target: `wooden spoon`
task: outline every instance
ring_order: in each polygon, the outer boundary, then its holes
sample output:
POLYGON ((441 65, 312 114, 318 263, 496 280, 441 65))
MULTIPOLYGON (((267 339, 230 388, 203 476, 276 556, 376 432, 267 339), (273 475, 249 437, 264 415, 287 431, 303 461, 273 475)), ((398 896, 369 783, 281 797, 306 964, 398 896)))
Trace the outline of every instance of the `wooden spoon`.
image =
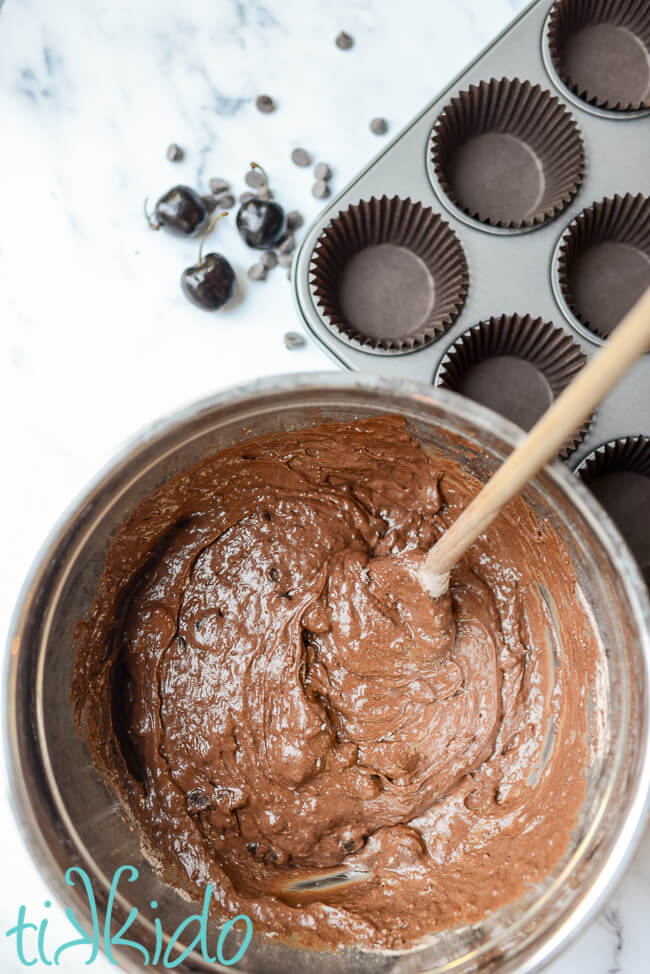
POLYGON ((534 426, 525 438, 447 531, 428 552, 418 575, 423 586, 435 599, 447 591, 450 571, 479 535, 483 533, 500 511, 548 461, 555 457, 562 446, 642 354, 650 349, 650 290, 649 288, 618 325, 603 347, 568 386, 534 426))

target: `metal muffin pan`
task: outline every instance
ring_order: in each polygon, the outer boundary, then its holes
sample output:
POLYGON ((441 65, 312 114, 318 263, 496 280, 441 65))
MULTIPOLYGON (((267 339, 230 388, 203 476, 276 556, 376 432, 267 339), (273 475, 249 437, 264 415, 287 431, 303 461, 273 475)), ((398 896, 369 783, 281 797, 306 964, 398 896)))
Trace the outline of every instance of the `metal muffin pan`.
MULTIPOLYGON (((588 360, 604 341, 574 315, 562 287, 567 285, 560 266, 562 237, 575 217, 606 198, 650 195, 650 112, 605 110, 581 98, 564 83, 553 65, 548 39, 548 25, 554 4, 548 0, 534 0, 503 33, 439 94, 323 211, 305 235, 294 262, 293 287, 298 310, 309 333, 342 368, 371 372, 394 379, 414 379, 437 385, 453 346, 477 324, 506 316, 531 316, 569 336, 588 360), (584 146, 584 165, 559 208, 540 220, 516 225, 492 225, 478 220, 451 200, 431 157, 436 125, 451 104, 463 106, 461 95, 472 87, 484 96, 490 87, 501 90, 500 79, 510 79, 530 92, 533 109, 538 88, 554 97, 574 121, 584 146), (467 264, 467 294, 459 293, 451 324, 410 335, 404 343, 360 339, 357 329, 341 326, 341 308, 333 308, 336 268, 331 266, 331 247, 326 230, 342 247, 337 217, 344 214, 343 226, 349 236, 359 204, 385 198, 384 207, 394 198, 425 208, 448 225, 460 242, 467 264), (314 260, 323 250, 325 239, 328 251, 316 266, 314 260)), ((650 357, 646 355, 598 409, 566 460, 574 470, 601 445, 633 436, 650 436, 650 357)), ((372 293, 374 272, 378 290, 399 279, 401 263, 389 254, 386 279, 371 263, 356 271, 367 294, 372 293)), ((382 229, 390 220, 375 220, 368 249, 391 240, 382 229)), ((400 294, 386 293, 386 300, 399 315, 400 294)), ((375 315, 380 302, 375 296, 368 310, 375 315)), ((492 369, 496 382, 501 379, 498 368, 492 369)), ((613 287, 621 285, 620 277, 613 278, 613 287)), ((519 117, 526 123, 525 106, 519 117)), ((409 235, 401 228, 401 240, 409 235)))

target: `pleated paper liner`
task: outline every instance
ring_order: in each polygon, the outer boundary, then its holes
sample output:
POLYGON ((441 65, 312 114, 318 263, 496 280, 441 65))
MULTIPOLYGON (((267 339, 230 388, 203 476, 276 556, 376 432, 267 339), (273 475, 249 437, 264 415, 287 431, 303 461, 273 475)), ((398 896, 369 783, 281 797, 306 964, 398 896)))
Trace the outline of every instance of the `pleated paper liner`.
POLYGON ((548 23, 548 44, 550 56, 556 70, 569 89, 586 102, 600 108, 623 113, 650 107, 650 3, 646 0, 557 0, 551 10, 548 23))
POLYGON ((453 203, 472 218, 494 227, 520 229, 542 224, 558 215, 570 202, 578 190, 584 174, 584 145, 576 122, 555 96, 530 82, 504 78, 481 83, 461 92, 448 103, 433 128, 431 148, 434 170, 440 186, 453 203))
POLYGON ((337 333, 371 351, 411 351, 432 342, 455 321, 464 303, 468 286, 468 269, 463 249, 455 233, 441 217, 419 202, 383 196, 362 201, 337 214, 322 232, 314 251, 310 267, 312 293, 323 318, 337 333))
MULTIPOLYGON (((458 338, 450 347, 440 363, 437 379, 437 385, 453 390, 494 410, 526 430, 530 429, 585 364, 586 358, 579 347, 567 334, 542 318, 516 314, 493 317, 474 326, 458 338)), ((588 429, 588 422, 562 448, 559 455, 565 459, 582 440, 588 429)))
POLYGON ((568 226, 561 240, 558 255, 558 278, 563 297, 569 309, 582 324, 604 340, 650 284, 650 199, 643 194, 627 195, 603 199, 582 211, 568 226))
POLYGON ((579 474, 618 527, 638 562, 646 581, 650 586, 650 438, 641 435, 613 440, 597 449, 585 459, 578 469, 579 474))

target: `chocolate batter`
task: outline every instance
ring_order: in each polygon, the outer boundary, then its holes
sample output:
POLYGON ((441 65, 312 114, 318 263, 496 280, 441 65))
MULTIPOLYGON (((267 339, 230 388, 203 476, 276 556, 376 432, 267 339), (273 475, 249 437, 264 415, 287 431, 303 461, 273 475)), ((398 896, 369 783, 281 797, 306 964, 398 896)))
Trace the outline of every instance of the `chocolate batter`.
POLYGON ((351 942, 372 947, 401 948, 438 929, 477 920, 546 876, 565 852, 585 789, 586 684, 595 658, 594 637, 574 591, 576 583, 562 540, 520 500, 513 502, 452 573, 450 594, 434 602, 420 588, 408 565, 451 523, 480 486, 441 455, 427 455, 394 416, 267 436, 224 451, 181 475, 146 500, 119 532, 110 549, 91 617, 83 626, 72 690, 79 721, 85 720, 94 761, 118 795, 164 879, 200 899, 207 883, 214 884, 219 907, 226 914, 248 913, 256 930, 327 945, 351 942), (358 877, 331 889, 290 889, 291 884, 342 871, 358 877))

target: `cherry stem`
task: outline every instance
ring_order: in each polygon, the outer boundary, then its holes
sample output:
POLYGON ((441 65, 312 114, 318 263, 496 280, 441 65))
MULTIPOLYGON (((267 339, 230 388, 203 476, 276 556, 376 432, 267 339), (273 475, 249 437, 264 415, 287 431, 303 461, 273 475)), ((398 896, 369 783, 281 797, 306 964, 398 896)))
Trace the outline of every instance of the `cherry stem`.
POLYGON ((199 263, 201 263, 203 258, 202 259, 203 247, 205 241, 210 234, 214 228, 217 222, 223 217, 227 215, 227 211, 223 211, 223 212, 214 217, 210 223, 202 237, 199 248, 199 263))
POLYGON ((154 223, 148 211, 148 196, 144 201, 144 214, 148 224, 150 228, 156 231, 160 229, 160 223, 154 223))
POLYGON ((267 194, 270 192, 269 182, 267 174, 264 168, 257 162, 254 161, 250 163, 250 169, 258 169, 262 174, 264 181, 265 190, 267 194))

